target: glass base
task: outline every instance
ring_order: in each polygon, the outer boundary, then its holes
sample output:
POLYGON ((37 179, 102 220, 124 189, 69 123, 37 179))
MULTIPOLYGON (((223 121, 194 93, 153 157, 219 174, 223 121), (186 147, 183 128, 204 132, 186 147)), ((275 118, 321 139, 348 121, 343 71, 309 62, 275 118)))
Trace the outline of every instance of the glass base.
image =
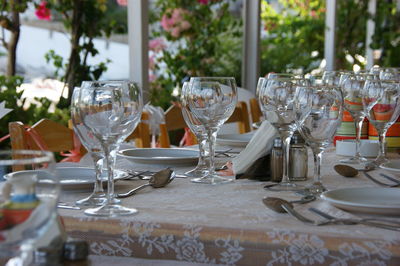
POLYGON ((199 178, 195 178, 191 179, 191 182, 198 183, 209 184, 213 185, 226 183, 233 182, 233 180, 232 178, 228 178, 216 175, 207 175, 199 178))
POLYGON ((341 163, 350 164, 360 164, 367 163, 369 160, 363 157, 350 157, 352 158, 344 159, 340 160, 341 163))
POLYGON ((304 187, 300 185, 290 182, 282 182, 274 186, 270 187, 268 187, 268 190, 275 191, 299 191, 304 189, 304 187))
POLYGON ((208 169, 198 168, 197 167, 193 169, 184 173, 185 176, 189 177, 200 178, 206 176, 208 173, 208 169))
POLYGON ((93 193, 89 196, 83 199, 79 200, 78 200, 74 203, 78 206, 101 206, 105 204, 106 200, 106 194, 102 192, 100 193, 93 193))
POLYGON ((305 189, 305 192, 308 194, 313 194, 311 195, 317 196, 324 192, 324 191, 328 191, 327 190, 323 185, 321 182, 314 182, 314 183, 309 186, 308 185, 305 189))
MULTIPOLYGON (((106 194, 102 192, 100 193, 93 193, 89 196, 86 198, 77 201, 74 203, 78 206, 85 206, 90 207, 101 206, 105 204, 106 202, 106 194)), ((122 201, 116 198, 113 198, 111 202, 113 204, 117 204, 121 202, 122 201)))
POLYGON ((383 165, 382 164, 390 162, 390 160, 385 157, 381 156, 382 157, 378 157, 370 163, 369 162, 370 167, 371 165, 376 167, 377 168, 381 166, 379 165, 383 165))
POLYGON ((131 215, 135 214, 139 211, 135 210, 137 209, 124 207, 123 206, 116 204, 107 204, 105 205, 97 208, 93 208, 87 209, 83 212, 87 215, 92 216, 111 217, 115 217, 131 215))

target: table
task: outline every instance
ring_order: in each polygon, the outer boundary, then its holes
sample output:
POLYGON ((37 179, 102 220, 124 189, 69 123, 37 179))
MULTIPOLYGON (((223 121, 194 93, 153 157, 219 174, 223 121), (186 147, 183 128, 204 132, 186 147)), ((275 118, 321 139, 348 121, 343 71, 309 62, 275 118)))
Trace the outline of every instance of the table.
MULTIPOLYGON (((263 182, 248 180, 237 180, 233 183, 214 186, 192 183, 187 179, 176 179, 163 189, 147 189, 130 198, 123 199, 122 203, 126 206, 138 208, 139 214, 132 216, 108 219, 85 216, 82 211, 72 210, 58 210, 65 224, 65 228, 70 236, 87 240, 90 244, 90 251, 93 255, 156 259, 192 263, 244 265, 275 265, 290 264, 307 265, 311 264, 338 265, 368 264, 379 265, 400 265, 400 232, 392 231, 359 225, 338 225, 317 227, 303 224, 286 214, 275 213, 264 206, 261 200, 267 196, 277 196, 290 200, 300 198, 292 192, 274 192, 263 189, 263 182)), ((376 185, 364 177, 350 178, 341 177, 333 171, 333 165, 339 161, 332 148, 324 156, 322 171, 324 183, 328 189, 344 187, 375 187, 376 185)), ((316 207, 338 217, 353 217, 362 215, 346 213, 319 199, 306 205, 296 205, 297 210, 313 219, 319 219, 306 209, 316 207)), ((156 169, 162 166, 135 165, 123 160, 118 160, 119 168, 156 169)), ((117 181, 116 191, 124 191, 139 184, 144 181, 117 181)), ((62 201, 72 202, 87 195, 87 193, 69 192, 62 195, 62 201)), ((186 171, 188 167, 177 167, 176 172, 186 171)), ((392 217, 395 221, 400 221, 400 217, 392 217)))

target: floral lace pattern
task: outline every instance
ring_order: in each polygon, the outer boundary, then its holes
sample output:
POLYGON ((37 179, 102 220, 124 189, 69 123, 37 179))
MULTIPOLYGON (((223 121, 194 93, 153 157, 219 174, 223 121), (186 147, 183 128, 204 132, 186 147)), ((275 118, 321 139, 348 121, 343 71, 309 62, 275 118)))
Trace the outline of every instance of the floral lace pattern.
MULTIPOLYGON (((138 215, 111 219, 88 217, 76 210, 59 210, 70 236, 89 240, 91 254, 100 255, 171 260, 192 263, 232 265, 388 265, 400 265, 400 232, 391 231, 362 225, 340 225, 318 226, 306 225, 292 218, 287 214, 276 213, 266 208, 260 199, 267 196, 281 197, 290 200, 299 199, 299 195, 287 192, 274 192, 263 190, 263 183, 249 180, 238 180, 232 183, 219 186, 204 186, 191 183, 186 179, 177 178, 166 187, 155 191, 150 188, 124 200, 123 205, 139 209, 138 215)), ((335 174, 331 168, 338 158, 328 152, 323 170, 325 186, 329 189, 344 187, 371 187, 376 186, 364 178, 346 179, 335 174)), ((315 207, 337 217, 363 217, 363 215, 348 213, 334 207, 321 199, 304 205, 295 204, 295 208, 311 219, 323 219, 309 212, 308 207, 315 207)), ((116 192, 124 191, 145 181, 117 181, 116 192)), ((73 192, 63 194, 62 201, 71 202, 86 195, 73 192)), ((184 171, 188 168, 177 168, 176 171, 184 171)), ((399 217, 386 217, 398 221, 399 217)))

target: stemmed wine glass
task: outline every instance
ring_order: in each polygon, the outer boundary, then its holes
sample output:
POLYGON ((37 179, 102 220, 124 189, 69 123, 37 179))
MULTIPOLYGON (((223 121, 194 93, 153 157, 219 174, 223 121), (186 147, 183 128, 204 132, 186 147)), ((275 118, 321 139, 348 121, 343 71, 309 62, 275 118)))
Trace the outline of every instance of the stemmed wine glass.
POLYGON ((259 102, 265 118, 276 128, 282 141, 283 159, 283 174, 281 183, 269 189, 278 191, 283 190, 289 191, 290 190, 298 190, 302 187, 291 182, 289 178, 289 155, 291 138, 294 132, 297 128, 297 124, 295 122, 295 113, 293 109, 293 104, 296 84, 304 82, 304 80, 295 81, 294 79, 267 79, 264 83, 262 88, 259 92, 259 102))
POLYGON ((197 139, 199 146, 199 160, 197 166, 193 169, 184 174, 191 177, 202 177, 206 175, 208 171, 208 167, 205 160, 206 154, 207 136, 207 131, 201 123, 195 116, 192 112, 190 112, 188 101, 186 100, 190 92, 189 87, 189 82, 184 82, 182 87, 181 94, 181 108, 183 117, 186 123, 190 129, 195 135, 197 139))
POLYGON ((0 192, 0 260, 13 258, 11 262, 20 263, 14 265, 31 265, 33 247, 48 231, 56 221, 57 217, 57 205, 60 188, 56 170, 54 157, 51 152, 26 150, 12 150, 10 151, 0 151, 0 168, 1 174, 7 180, 2 185, 0 192))
POLYGON ((90 208, 84 211, 88 215, 114 217, 124 215, 128 215, 136 213, 136 209, 124 207, 114 200, 114 185, 113 178, 116 155, 119 146, 133 131, 139 122, 143 106, 141 92, 138 86, 134 82, 120 81, 84 81, 81 86, 78 103, 78 110, 80 117, 87 129, 91 131, 101 144, 104 153, 108 176, 107 189, 107 195, 105 204, 97 208, 90 208))
POLYGON ((199 183, 216 184, 230 182, 233 180, 217 175, 214 168, 215 146, 216 136, 221 126, 232 114, 235 108, 237 101, 237 89, 235 79, 231 77, 191 77, 189 85, 189 93, 183 98, 188 102, 190 110, 203 125, 207 132, 207 136, 209 144, 208 172, 205 176, 198 178, 191 179, 192 182, 199 183))
POLYGON ((78 136, 81 142, 84 146, 90 155, 92 159, 94 164, 95 174, 95 178, 94 189, 91 195, 83 199, 77 200, 76 203, 77 205, 88 206, 99 206, 104 204, 106 200, 106 195, 103 188, 101 179, 102 173, 104 154, 102 150, 101 144, 91 131, 86 127, 84 125, 80 117, 79 106, 78 102, 79 98, 80 88, 76 87, 74 90, 71 100, 71 118, 75 134, 78 136))
POLYGON ((340 87, 342 91, 344 101, 343 102, 345 110, 349 112, 354 121, 356 130, 356 149, 355 156, 341 161, 343 163, 353 164, 357 164, 366 163, 367 159, 361 156, 360 151, 360 143, 363 120, 365 119, 366 114, 363 107, 362 100, 362 90, 365 83, 365 80, 371 78, 368 76, 345 73, 341 75, 340 82, 340 87))
POLYGON ((314 180, 312 184, 306 188, 306 191, 310 192, 311 194, 318 195, 326 190, 321 181, 321 174, 320 172, 322 157, 325 148, 331 144, 337 128, 341 122, 343 107, 343 98, 342 93, 339 88, 327 85, 322 85, 318 86, 297 86, 294 107, 296 114, 296 121, 300 133, 305 140, 307 144, 313 151, 314 163, 314 180))
POLYGON ((400 81, 388 80, 367 80, 363 89, 363 96, 362 100, 365 112, 369 120, 378 132, 379 138, 379 148, 380 146, 378 157, 373 162, 374 166, 379 166, 389 160, 386 157, 386 144, 385 139, 387 131, 390 127, 397 119, 400 113, 400 81))
POLYGON ((379 74, 379 78, 382 80, 399 80, 400 78, 400 68, 384 68, 380 70, 379 74))

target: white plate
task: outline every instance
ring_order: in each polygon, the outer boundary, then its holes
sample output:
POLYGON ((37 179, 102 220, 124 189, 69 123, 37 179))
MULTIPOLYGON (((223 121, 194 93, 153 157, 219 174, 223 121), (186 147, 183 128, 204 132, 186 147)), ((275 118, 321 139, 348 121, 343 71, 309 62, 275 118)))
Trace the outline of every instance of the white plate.
POLYGON ((322 198, 337 207, 345 210, 352 211, 369 213, 393 215, 400 215, 400 189, 396 188, 345 188, 343 189, 338 189, 325 192, 321 195, 322 198))
POLYGON ((138 148, 136 149, 128 149, 119 151, 119 156, 123 157, 136 163, 149 164, 157 164, 174 165, 197 164, 199 155, 198 151, 188 149, 168 148, 144 148, 140 149, 138 148))
POLYGON ((217 144, 222 145, 228 146, 245 147, 254 135, 253 131, 249 133, 241 134, 222 134, 217 136, 217 144))
MULTIPOLYGON (((63 189, 67 190, 76 189, 92 189, 95 181, 95 172, 93 168, 83 167, 57 167, 56 169, 60 184, 63 189)), ((126 177, 127 173, 119 170, 114 170, 114 179, 120 179, 126 177)), ((19 171, 15 172, 5 175, 4 178, 6 179, 13 175, 22 174, 27 171, 19 171)), ((107 180, 107 171, 103 171, 102 177, 103 181, 107 180)), ((37 169, 37 173, 47 173, 37 169)))
POLYGON ((400 161, 389 161, 391 162, 383 163, 384 164, 380 165, 380 168, 390 171, 396 172, 400 172, 400 161))

